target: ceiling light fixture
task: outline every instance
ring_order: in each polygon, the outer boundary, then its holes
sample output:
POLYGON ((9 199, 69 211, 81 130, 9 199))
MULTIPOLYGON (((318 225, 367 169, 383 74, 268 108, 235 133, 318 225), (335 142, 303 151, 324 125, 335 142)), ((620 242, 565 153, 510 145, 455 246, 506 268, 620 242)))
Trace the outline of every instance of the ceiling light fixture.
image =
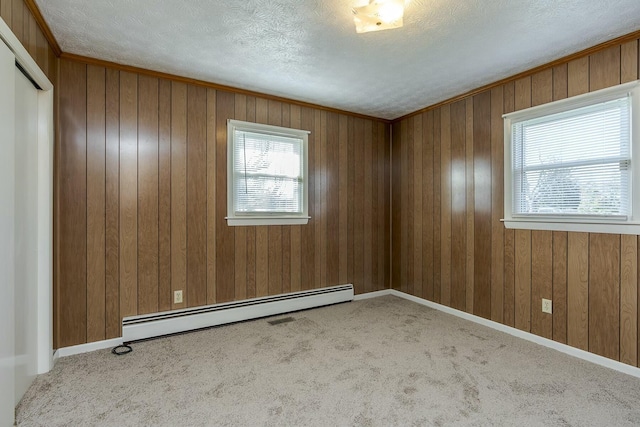
POLYGON ((389 29, 398 28, 403 26, 404 0, 370 0, 367 5, 353 8, 354 19, 357 33, 362 33, 389 29))

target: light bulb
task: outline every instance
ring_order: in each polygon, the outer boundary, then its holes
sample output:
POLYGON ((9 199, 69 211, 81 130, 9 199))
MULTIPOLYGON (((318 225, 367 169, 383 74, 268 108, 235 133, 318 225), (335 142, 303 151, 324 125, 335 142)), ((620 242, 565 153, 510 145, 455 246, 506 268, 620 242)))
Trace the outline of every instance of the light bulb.
POLYGON ((390 23, 402 18, 403 14, 403 5, 397 2, 393 1, 387 1, 387 2, 380 4, 378 10, 378 15, 381 21, 386 23, 390 23))

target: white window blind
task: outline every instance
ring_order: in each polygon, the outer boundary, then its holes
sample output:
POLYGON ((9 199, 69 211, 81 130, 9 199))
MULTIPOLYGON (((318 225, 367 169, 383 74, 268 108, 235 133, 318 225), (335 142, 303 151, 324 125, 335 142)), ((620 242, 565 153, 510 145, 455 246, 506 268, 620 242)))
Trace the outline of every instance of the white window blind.
POLYGON ((258 225, 302 225, 308 223, 308 184, 307 173, 308 131, 234 120, 227 121, 227 223, 231 226, 258 225))
POLYGON ((303 205, 304 179, 302 175, 303 169, 303 143, 302 139, 241 130, 235 129, 235 136, 233 174, 235 184, 233 197, 234 201, 235 213, 239 215, 250 213, 268 213, 303 214, 303 205))
POLYGON ((558 216, 628 218, 631 214, 631 97, 627 95, 619 98, 557 113, 511 122, 513 198, 513 216, 558 216))

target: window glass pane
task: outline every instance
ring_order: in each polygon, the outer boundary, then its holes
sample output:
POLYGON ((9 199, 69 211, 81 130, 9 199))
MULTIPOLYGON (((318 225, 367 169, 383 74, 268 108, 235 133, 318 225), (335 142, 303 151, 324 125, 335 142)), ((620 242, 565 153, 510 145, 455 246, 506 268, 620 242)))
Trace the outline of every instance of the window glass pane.
POLYGON ((302 175, 303 165, 303 144, 302 139, 237 130, 235 134, 234 178, 235 182, 234 191, 235 212, 240 214, 253 212, 274 213, 303 213, 303 179, 302 175))
POLYGON ((512 125, 514 195, 513 214, 624 216, 630 214, 630 166, 631 162, 630 117, 630 97, 623 98, 555 114, 517 122, 512 125))
POLYGON ((268 177, 249 177, 245 180, 241 174, 237 180, 239 189, 236 193, 236 209, 238 213, 253 212, 267 212, 298 213, 302 212, 301 200, 299 196, 302 192, 302 182, 297 179, 268 177))

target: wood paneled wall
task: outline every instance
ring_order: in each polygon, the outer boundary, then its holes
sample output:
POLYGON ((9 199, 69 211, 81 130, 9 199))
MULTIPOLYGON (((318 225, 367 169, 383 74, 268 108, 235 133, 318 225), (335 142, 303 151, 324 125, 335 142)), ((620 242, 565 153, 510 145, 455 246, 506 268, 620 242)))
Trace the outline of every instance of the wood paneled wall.
POLYGON ((55 87, 57 80, 57 75, 58 59, 33 15, 23 0, 0 0, 0 16, 10 28, 32 57, 54 85, 55 87))
POLYGON ((389 238, 390 150, 388 125, 380 122, 128 72, 62 59, 60 63, 60 130, 58 219, 55 348, 121 336, 121 317, 348 283, 353 283, 357 294, 390 287, 389 238), (226 223, 226 121, 230 118, 310 130, 309 146, 310 198, 310 223, 304 226, 229 227, 226 223), (183 290, 184 304, 173 304, 173 290, 183 290))
POLYGON ((392 169, 392 283, 396 289, 638 367, 639 339, 638 282, 639 256, 637 236, 504 229, 500 220, 503 216, 503 125, 502 114, 638 79, 638 40, 633 40, 539 72, 535 74, 401 120, 393 124, 392 169), (541 312, 541 298, 553 299, 553 315, 541 312))

